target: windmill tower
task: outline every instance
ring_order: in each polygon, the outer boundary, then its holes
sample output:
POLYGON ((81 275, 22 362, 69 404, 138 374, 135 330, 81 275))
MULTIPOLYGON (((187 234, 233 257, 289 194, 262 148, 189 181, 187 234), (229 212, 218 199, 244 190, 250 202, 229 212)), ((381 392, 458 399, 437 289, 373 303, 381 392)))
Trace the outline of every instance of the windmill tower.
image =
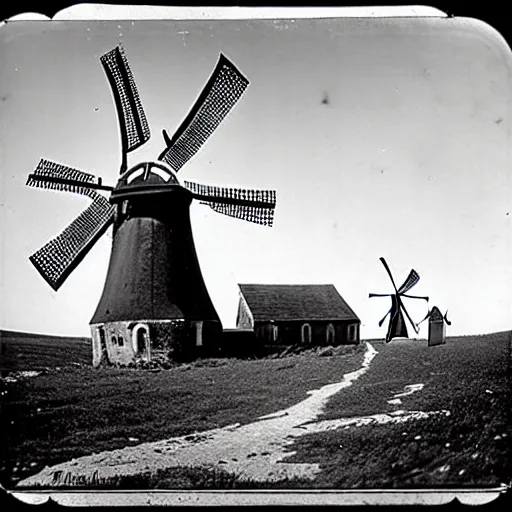
POLYGON ((447 317, 448 310, 443 317, 440 310, 435 305, 417 325, 419 327, 420 324, 427 319, 429 319, 428 338, 428 346, 433 346, 440 345, 445 343, 446 329, 446 324, 451 326, 451 323, 447 317))
POLYGON ((420 332, 417 326, 412 320, 403 303, 403 298, 422 299, 428 301, 428 297, 410 295, 406 293, 417 284, 420 278, 417 272, 413 268, 410 272, 409 275, 402 285, 397 289, 395 282, 385 259, 381 256, 380 260, 384 266, 391 280, 395 293, 391 294, 376 294, 370 293, 368 297, 391 297, 391 308, 379 322, 380 328, 389 314, 390 318, 386 338, 386 342, 390 342, 394 338, 408 338, 407 326, 405 320, 404 314, 408 319, 416 333, 420 332))
POLYGON ((105 186, 100 178, 43 158, 27 181, 27 185, 82 194, 92 199, 92 203, 56 237, 32 255, 30 261, 53 289, 57 290, 108 228, 113 225, 112 249, 104 289, 90 324, 93 342, 93 365, 109 362, 128 363, 139 359, 148 360, 164 357, 181 358, 215 354, 223 328, 206 288, 197 257, 190 222, 189 207, 194 198, 222 214, 262 225, 272 226, 276 199, 275 191, 225 188, 178 180, 177 173, 193 157, 238 101, 248 85, 248 81, 222 53, 212 74, 189 113, 171 139, 163 129, 164 148, 156 161, 140 162, 128 169, 127 158, 129 153, 145 144, 150 139, 150 131, 129 64, 122 46, 117 46, 100 58, 112 90, 119 121, 122 154, 119 179, 115 187, 105 186), (110 193, 108 200, 102 193, 110 193))

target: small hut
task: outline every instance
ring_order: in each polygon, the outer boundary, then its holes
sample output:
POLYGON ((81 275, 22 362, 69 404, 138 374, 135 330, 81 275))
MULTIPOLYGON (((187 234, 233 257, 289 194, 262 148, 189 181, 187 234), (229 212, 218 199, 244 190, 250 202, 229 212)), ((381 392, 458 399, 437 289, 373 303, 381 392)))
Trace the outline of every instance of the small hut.
POLYGON ((429 319, 428 340, 428 346, 435 346, 440 345, 445 343, 446 328, 446 324, 451 325, 451 322, 447 318, 447 311, 444 316, 443 316, 439 309, 435 305, 428 313, 422 321, 429 319))

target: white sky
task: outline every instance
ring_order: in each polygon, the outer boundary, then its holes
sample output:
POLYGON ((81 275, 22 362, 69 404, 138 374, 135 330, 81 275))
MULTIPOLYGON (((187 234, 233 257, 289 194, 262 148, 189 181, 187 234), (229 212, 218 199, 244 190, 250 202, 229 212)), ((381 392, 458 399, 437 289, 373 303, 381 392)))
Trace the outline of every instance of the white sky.
MULTIPOLYGON (((450 313, 449 335, 481 333, 510 329, 512 286, 510 230, 511 189, 512 61, 508 46, 497 32, 479 21, 463 19, 346 19, 291 20, 43 22, 12 22, 0 28, 0 197, 1 203, 0 328, 82 336, 90 334, 88 324, 102 292, 112 239, 105 235, 57 293, 50 288, 28 261, 28 256, 61 231, 89 202, 83 197, 25 187, 26 177, 43 157, 102 176, 106 183, 115 184, 119 165, 119 136, 111 92, 98 57, 121 41, 125 48, 153 134, 150 143, 130 155, 129 163, 155 158, 162 149, 161 128, 172 134, 190 108, 223 51, 251 82, 241 101, 195 157, 180 172, 178 177, 214 185, 277 189, 278 200, 273 229, 225 217, 197 203, 190 208, 198 256, 209 291, 225 327, 234 327, 238 300, 237 283, 333 283, 362 320, 361 337, 383 337, 387 328, 376 325, 389 307, 388 299, 368 299, 368 292, 391 292, 391 284, 378 258, 385 256, 399 285, 415 267, 422 279, 410 293, 431 296, 430 304, 450 313)), ((427 312, 424 301, 409 301, 405 304, 416 321, 427 312)), ((426 322, 419 335, 426 335, 426 322)))

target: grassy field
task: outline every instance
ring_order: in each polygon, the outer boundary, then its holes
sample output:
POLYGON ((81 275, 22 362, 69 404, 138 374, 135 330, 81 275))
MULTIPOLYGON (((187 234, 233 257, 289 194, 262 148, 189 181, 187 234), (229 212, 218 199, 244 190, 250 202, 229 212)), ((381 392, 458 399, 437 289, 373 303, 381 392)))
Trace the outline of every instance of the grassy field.
POLYGON ((305 436, 291 449, 298 451, 289 461, 319 462, 323 470, 313 487, 320 488, 369 488, 461 486, 493 486, 512 482, 511 449, 512 425, 510 420, 511 398, 511 332, 490 335, 449 338, 446 345, 429 348, 425 342, 395 341, 387 345, 374 343, 375 348, 380 352, 372 364, 371 370, 344 392, 333 396, 322 419, 367 415, 400 409, 424 411, 449 410, 451 416, 436 416, 407 424, 370 425, 305 436), (424 384, 423 390, 401 398, 399 406, 386 403, 394 394, 404 391, 405 385, 424 384))
POLYGON ((0 371, 35 371, 77 364, 89 365, 92 361, 92 353, 91 340, 86 338, 62 337, 27 333, 12 331, 0 330, 0 371))
POLYGON ((293 356, 281 359, 255 360, 204 360, 158 372, 111 368, 73 367, 45 372, 36 377, 12 382, 0 381, 0 427, 2 432, 0 482, 8 487, 18 480, 37 472, 46 465, 51 465, 84 455, 167 438, 228 425, 236 422, 248 423, 265 414, 271 413, 294 404, 307 397, 307 391, 329 383, 341 381, 343 375, 358 368, 361 364, 365 347, 361 345, 357 347, 344 347, 344 354, 333 357, 293 356))
MULTIPOLYGON (((511 332, 448 339, 446 345, 428 348, 425 340, 396 340, 389 344, 376 340, 371 342, 378 352, 368 372, 352 385, 330 399, 322 419, 333 419, 389 412, 396 410, 421 411, 450 410, 450 416, 438 416, 402 424, 369 425, 303 436, 289 449, 296 452, 287 462, 319 463, 323 470, 314 482, 290 481, 271 485, 237 481, 236 476, 217 471, 184 468, 99 483, 107 487, 140 488, 317 488, 321 489, 494 486, 511 481, 510 417, 511 332), (421 391, 402 397, 399 405, 388 404, 388 400, 411 384, 423 384, 421 391)), ((321 357, 308 354, 268 360, 206 360, 160 372, 74 367, 46 372, 34 378, 0 384, 2 393, 0 424, 3 434, 0 480, 7 487, 49 465, 83 455, 200 431, 239 422, 243 424, 303 400, 307 391, 341 379, 343 374, 360 366, 364 349, 363 344, 356 348, 347 347, 343 356, 321 357)))

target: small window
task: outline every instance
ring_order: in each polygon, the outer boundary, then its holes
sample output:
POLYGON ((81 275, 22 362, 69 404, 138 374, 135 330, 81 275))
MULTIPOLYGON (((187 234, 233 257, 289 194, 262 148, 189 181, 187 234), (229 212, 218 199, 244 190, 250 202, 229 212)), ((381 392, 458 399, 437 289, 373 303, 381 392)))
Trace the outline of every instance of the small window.
POLYGON ((116 336, 112 336, 112 343, 113 345, 117 345, 117 341, 116 336))
POLYGON ((167 172, 161 169, 154 167, 151 170, 151 172, 157 175, 162 178, 165 182, 168 182, 169 181, 171 177, 170 173, 167 172))
POLYGON ((350 341, 354 341, 356 338, 357 326, 355 325, 349 325, 348 330, 348 340, 350 341))
POLYGON ((311 327, 308 323, 302 325, 302 343, 306 344, 311 343, 311 327))
POLYGON ((335 342, 335 331, 334 327, 332 323, 327 324, 326 335, 326 339, 327 345, 333 345, 335 342))
POLYGON ((198 347, 203 346, 203 331, 202 326, 203 328, 203 323, 201 322, 197 322, 196 327, 196 346, 198 347))
POLYGON ((127 181, 128 185, 129 184, 135 179, 140 176, 144 174, 144 170, 139 168, 139 169, 136 170, 128 176, 127 181))
POLYGON ((278 338, 278 327, 277 325, 273 325, 272 327, 272 331, 273 341, 276 342, 278 338))
POLYGON ((122 336, 119 336, 118 338, 118 342, 119 346, 124 346, 124 340, 122 336))

